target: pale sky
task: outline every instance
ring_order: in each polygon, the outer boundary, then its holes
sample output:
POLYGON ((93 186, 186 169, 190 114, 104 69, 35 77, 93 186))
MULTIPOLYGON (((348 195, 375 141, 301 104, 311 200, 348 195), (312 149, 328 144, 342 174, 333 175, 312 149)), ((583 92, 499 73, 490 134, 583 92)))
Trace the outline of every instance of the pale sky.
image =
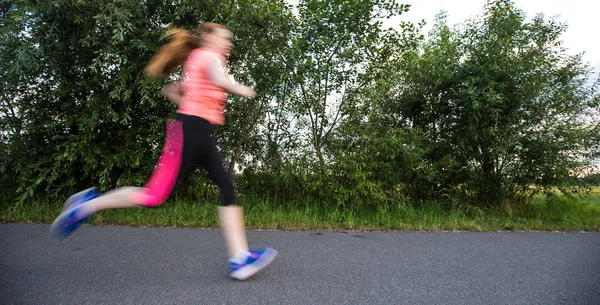
MULTIPOLYGON (((516 6, 524 11, 529 19, 541 12, 547 17, 558 15, 558 21, 567 22, 568 28, 562 37, 563 46, 569 49, 568 54, 574 54, 586 51, 583 59, 594 67, 595 73, 600 72, 600 39, 598 33, 600 14, 600 1, 594 0, 514 0, 516 6)), ((398 0, 398 3, 411 4, 410 11, 397 18, 398 20, 411 21, 417 23, 424 18, 427 24, 424 30, 425 35, 433 23, 435 15, 444 9, 448 15, 448 21, 450 26, 461 23, 470 17, 481 13, 487 0, 398 0)), ((385 23, 385 27, 392 26, 398 22, 394 20, 385 23)), ((296 5, 299 0, 287 0, 291 5, 296 5)))

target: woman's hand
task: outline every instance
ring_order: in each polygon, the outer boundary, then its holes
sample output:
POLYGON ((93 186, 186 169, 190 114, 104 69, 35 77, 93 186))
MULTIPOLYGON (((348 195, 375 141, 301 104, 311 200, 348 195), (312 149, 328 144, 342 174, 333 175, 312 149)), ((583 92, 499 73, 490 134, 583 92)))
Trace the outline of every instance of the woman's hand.
POLYGON ((177 105, 179 105, 181 101, 182 97, 182 92, 180 87, 178 83, 168 83, 164 88, 162 92, 163 96, 164 95, 170 100, 177 105))
POLYGON ((252 89, 248 87, 243 87, 240 89, 241 93, 240 95, 247 98, 252 99, 256 96, 256 92, 252 89))

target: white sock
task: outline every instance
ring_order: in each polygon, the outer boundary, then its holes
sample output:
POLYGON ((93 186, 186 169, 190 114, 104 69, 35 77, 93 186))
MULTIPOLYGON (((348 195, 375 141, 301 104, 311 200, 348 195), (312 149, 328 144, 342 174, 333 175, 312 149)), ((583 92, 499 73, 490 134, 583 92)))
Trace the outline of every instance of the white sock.
POLYGON ((228 260, 230 261, 237 264, 241 264, 245 263, 247 258, 249 257, 250 253, 249 251, 239 251, 238 254, 228 260))
POLYGON ((77 213, 85 217, 88 217, 94 214, 96 211, 93 205, 90 205, 88 201, 77 206, 77 213))

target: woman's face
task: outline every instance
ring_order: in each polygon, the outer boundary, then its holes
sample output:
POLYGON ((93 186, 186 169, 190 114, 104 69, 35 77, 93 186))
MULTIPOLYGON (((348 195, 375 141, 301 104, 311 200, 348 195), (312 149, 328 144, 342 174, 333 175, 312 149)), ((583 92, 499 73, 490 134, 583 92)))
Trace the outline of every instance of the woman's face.
POLYGON ((204 35, 205 47, 213 49, 221 53, 226 56, 229 56, 233 48, 232 35, 230 31, 226 29, 217 28, 211 33, 205 33, 204 35))

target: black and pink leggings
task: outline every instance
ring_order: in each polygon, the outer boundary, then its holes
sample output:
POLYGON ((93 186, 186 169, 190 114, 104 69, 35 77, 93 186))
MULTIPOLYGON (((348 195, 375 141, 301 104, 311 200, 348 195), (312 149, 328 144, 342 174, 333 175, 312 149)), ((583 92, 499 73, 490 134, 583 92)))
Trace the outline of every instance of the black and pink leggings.
POLYGON ((178 179, 187 175, 199 167, 203 167, 208 173, 209 178, 219 187, 223 206, 234 204, 235 196, 231 178, 223 166, 222 160, 217 148, 213 133, 216 126, 199 117, 181 114, 177 114, 176 119, 167 121, 167 135, 164 147, 155 170, 145 188, 133 194, 131 198, 134 203, 146 206, 159 206, 168 199, 178 179))

